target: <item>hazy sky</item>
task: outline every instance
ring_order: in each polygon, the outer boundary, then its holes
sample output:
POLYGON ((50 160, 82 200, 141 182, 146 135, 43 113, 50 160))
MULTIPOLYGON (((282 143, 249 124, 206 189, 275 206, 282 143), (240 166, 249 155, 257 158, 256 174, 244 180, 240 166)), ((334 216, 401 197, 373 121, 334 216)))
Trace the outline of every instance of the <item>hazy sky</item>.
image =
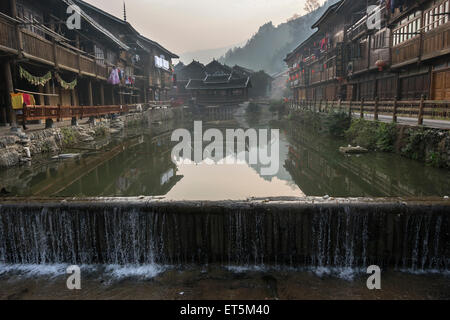
MULTIPOLYGON (((179 54, 192 51, 225 47, 242 43, 251 37, 263 23, 271 21, 276 25, 285 21, 296 13, 303 14, 304 0, 126 0, 127 14, 127 19, 138 31, 172 51, 179 54)), ((123 17, 123 0, 84 0, 118 17, 123 17)))

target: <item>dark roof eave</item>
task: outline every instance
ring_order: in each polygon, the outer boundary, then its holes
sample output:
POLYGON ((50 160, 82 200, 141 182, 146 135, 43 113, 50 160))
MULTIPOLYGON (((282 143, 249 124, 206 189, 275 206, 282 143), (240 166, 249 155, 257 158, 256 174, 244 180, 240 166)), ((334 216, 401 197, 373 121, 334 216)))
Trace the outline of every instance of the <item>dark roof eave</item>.
POLYGON ((329 7, 328 8, 325 12, 319 19, 319 20, 314 23, 311 27, 311 29, 313 29, 318 28, 321 23, 331 12, 339 7, 344 1, 342 0, 334 4, 329 7))
POLYGON ((152 45, 157 47, 164 52, 170 56, 170 58, 175 59, 179 59, 179 56, 175 54, 168 50, 158 43, 154 41, 147 38, 146 37, 139 34, 138 37, 143 40, 152 45))

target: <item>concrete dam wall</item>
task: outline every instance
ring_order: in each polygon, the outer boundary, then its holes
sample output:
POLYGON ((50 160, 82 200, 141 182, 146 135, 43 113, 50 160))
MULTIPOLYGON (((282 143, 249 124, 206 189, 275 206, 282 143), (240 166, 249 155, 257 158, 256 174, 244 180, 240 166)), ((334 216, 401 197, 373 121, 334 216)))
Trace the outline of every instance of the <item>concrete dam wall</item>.
POLYGON ((236 202, 172 202, 154 199, 138 199, 40 200, 24 202, 20 200, 7 200, 0 202, 0 263, 25 264, 67 263, 74 264, 139 264, 158 263, 174 265, 218 263, 236 265, 273 265, 358 268, 374 264, 386 267, 414 270, 431 269, 448 270, 450 258, 449 214, 450 202, 445 200, 403 202, 399 200, 327 200, 311 199, 279 200, 259 200, 236 202))

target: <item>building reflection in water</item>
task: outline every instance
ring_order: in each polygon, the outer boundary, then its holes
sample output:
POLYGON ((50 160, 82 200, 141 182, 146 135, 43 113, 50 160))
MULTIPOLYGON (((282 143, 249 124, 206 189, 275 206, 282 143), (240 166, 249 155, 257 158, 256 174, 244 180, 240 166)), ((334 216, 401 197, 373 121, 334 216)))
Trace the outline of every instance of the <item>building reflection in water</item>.
POLYGON ((338 197, 370 196, 374 197, 413 196, 445 196, 450 188, 450 171, 425 166, 421 163, 403 158, 396 154, 380 153, 373 153, 348 156, 341 154, 338 150, 340 146, 345 145, 345 141, 337 141, 320 135, 308 128, 289 123, 286 128, 289 143, 288 158, 285 162, 285 167, 289 172, 293 180, 305 194, 318 196, 327 195, 338 197))
MULTIPOLYGON (((5 187, 12 195, 23 196, 90 196, 165 196, 171 199, 202 200, 242 199, 249 197, 292 196, 319 196, 346 197, 369 196, 375 197, 416 196, 446 196, 450 187, 450 171, 437 169, 425 166, 421 163, 406 159, 394 154, 378 153, 371 153, 359 156, 346 156, 337 151, 345 142, 328 138, 293 122, 272 121, 270 127, 280 130, 280 165, 277 174, 270 176, 261 175, 261 166, 244 163, 232 165, 210 165, 205 162, 189 165, 177 165, 172 162, 171 155, 172 149, 176 142, 170 142, 174 125, 165 125, 152 126, 134 137, 110 145, 100 152, 88 153, 77 159, 36 163, 29 166, 0 171, 1 188, 5 187)), ((216 128, 222 131, 224 138, 226 129, 235 129, 243 126, 238 122, 232 119, 220 122, 204 124, 203 129, 216 128)), ((203 142, 204 148, 210 142, 203 142)), ((194 124, 191 122, 182 128, 194 124)), ((244 147, 248 152, 248 144, 244 147)))

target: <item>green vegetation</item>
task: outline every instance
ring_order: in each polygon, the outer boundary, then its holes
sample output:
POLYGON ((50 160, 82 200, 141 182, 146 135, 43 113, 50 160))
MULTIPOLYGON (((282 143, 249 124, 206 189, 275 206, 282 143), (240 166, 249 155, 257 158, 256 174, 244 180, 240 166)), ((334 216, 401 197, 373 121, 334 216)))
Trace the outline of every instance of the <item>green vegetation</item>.
POLYGON ((62 141, 64 146, 69 146, 73 145, 78 142, 78 132, 73 129, 74 128, 68 127, 63 127, 65 128, 61 128, 62 141))
POLYGON ((351 122, 351 126, 345 133, 345 135, 350 142, 368 149, 385 152, 390 152, 394 151, 394 146, 397 134, 396 125, 392 123, 374 122, 361 119, 356 119, 351 122))
POLYGON ((332 136, 339 137, 345 137, 345 132, 350 126, 351 121, 347 113, 339 112, 330 112, 322 119, 322 131, 332 136))
POLYGON ((96 126, 94 130, 94 132, 95 136, 99 137, 103 137, 107 135, 109 131, 108 130, 105 126, 96 126))
POLYGON ((411 159, 425 162, 431 166, 436 167, 448 167, 446 156, 447 152, 446 141, 449 140, 448 133, 446 135, 442 132, 435 130, 427 130, 423 128, 418 129, 409 129, 407 133, 407 137, 405 145, 401 150, 402 155, 411 159))
POLYGON ((372 151, 387 152, 395 152, 407 158, 419 161, 424 162, 431 166, 440 168, 449 167, 450 163, 448 155, 450 148, 450 133, 445 131, 432 129, 403 127, 393 123, 376 122, 359 119, 350 120, 347 114, 332 112, 325 114, 314 113, 313 111, 303 111, 303 112, 291 114, 291 119, 297 123, 310 127, 315 131, 327 134, 334 137, 345 138, 351 145, 360 146, 372 151))

